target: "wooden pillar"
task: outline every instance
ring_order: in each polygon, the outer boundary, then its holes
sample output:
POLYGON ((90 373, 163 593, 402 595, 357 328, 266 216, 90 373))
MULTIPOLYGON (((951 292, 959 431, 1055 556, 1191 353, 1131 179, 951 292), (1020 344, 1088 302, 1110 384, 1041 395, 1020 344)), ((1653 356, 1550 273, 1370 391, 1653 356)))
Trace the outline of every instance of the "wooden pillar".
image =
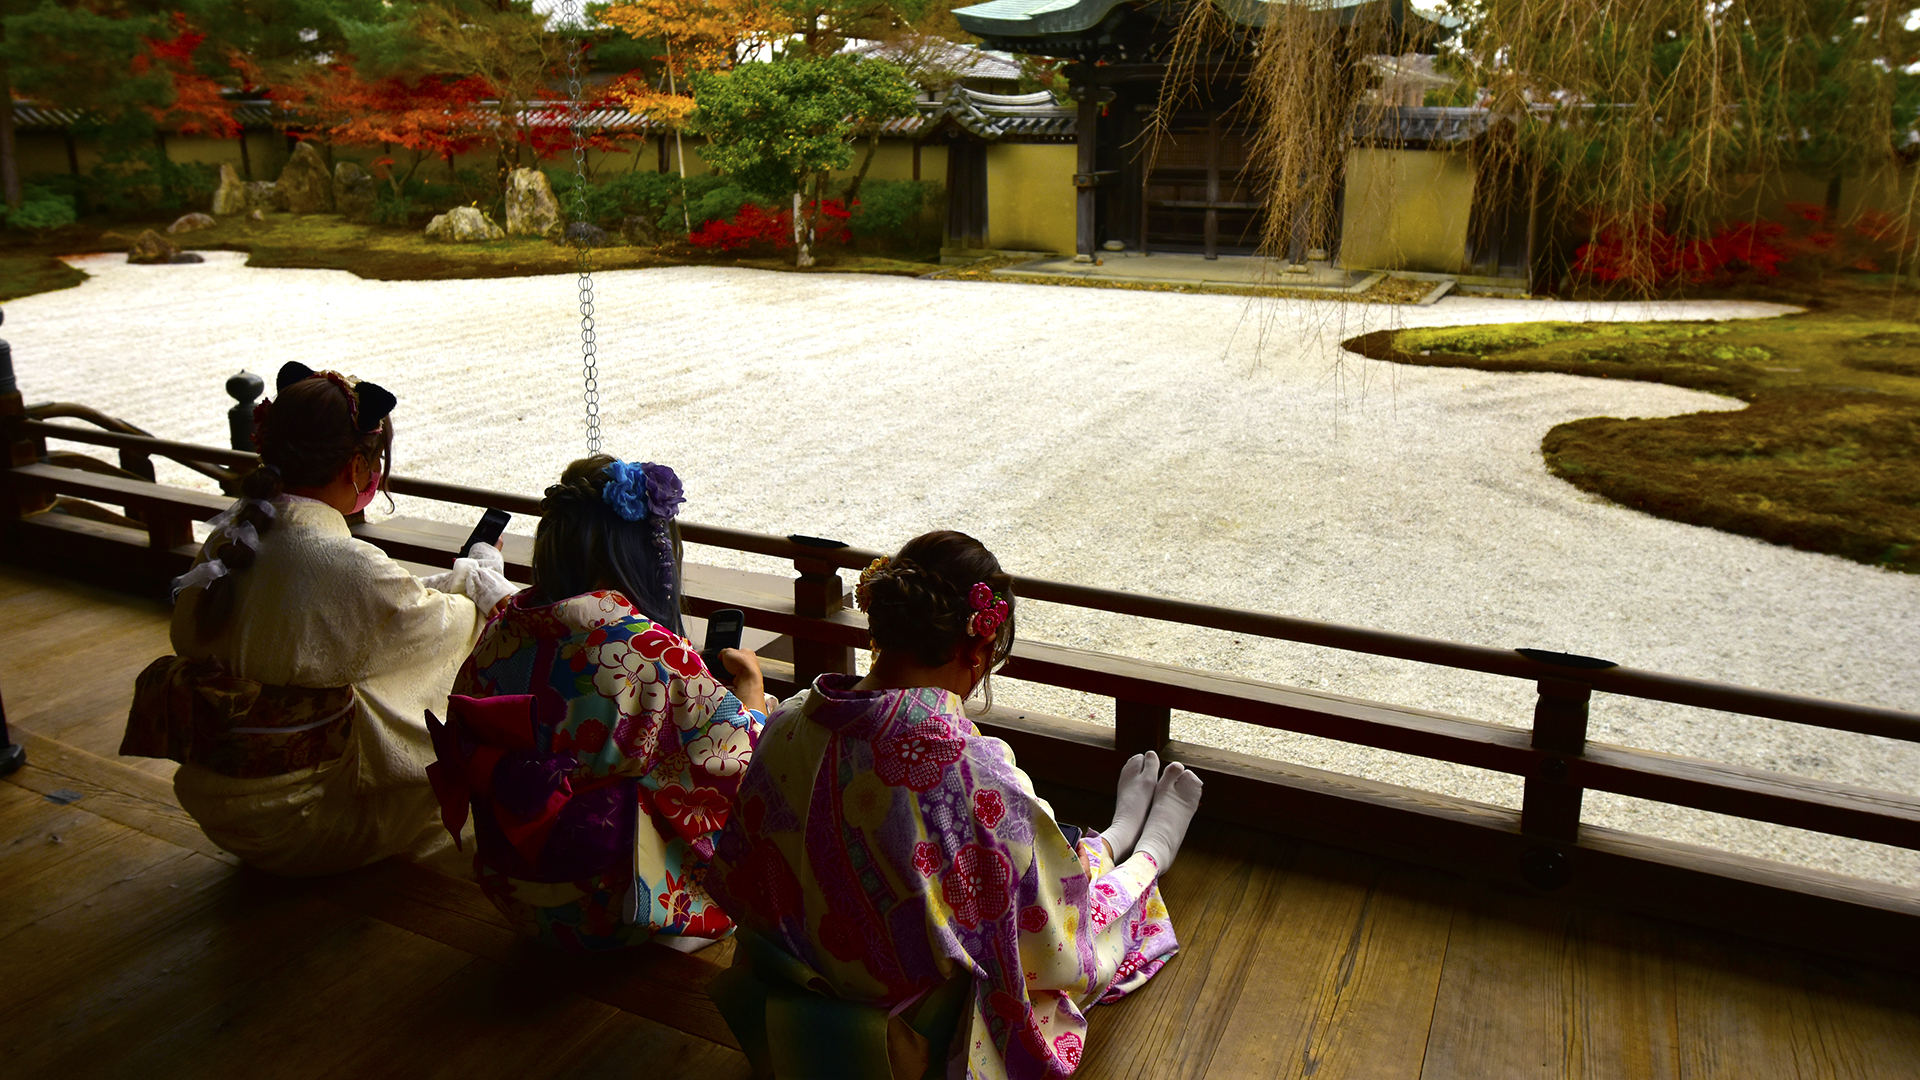
POLYGON ((1076 163, 1076 254, 1091 259, 1096 247, 1096 192, 1093 178, 1097 168, 1096 145, 1096 131, 1099 114, 1098 96, 1099 87, 1090 84, 1080 87, 1076 125, 1077 156, 1076 163))
POLYGON ((242 168, 242 176, 243 180, 250 182, 254 179, 248 142, 248 136, 244 127, 240 132, 238 137, 242 168))
POLYGON ((1206 197, 1208 205, 1205 211, 1204 230, 1204 259, 1215 261, 1218 257, 1218 207, 1220 196, 1219 146, 1220 142, 1219 113, 1209 108, 1208 117, 1205 150, 1207 176, 1206 197))
MULTIPOLYGON (((809 558, 796 558, 793 563, 798 575, 794 583, 795 614, 805 617, 826 618, 845 607, 845 596, 837 565, 809 558)), ((828 673, 852 674, 854 668, 852 647, 812 640, 795 635, 793 641, 795 680, 797 687, 808 687, 818 675, 828 673)))
POLYGON ((1587 684, 1548 677, 1539 681, 1531 746, 1553 756, 1543 757, 1535 773, 1524 781, 1521 832, 1540 839, 1569 844, 1577 841, 1583 789, 1566 781, 1569 758, 1578 758, 1585 750, 1591 689, 1587 684))
POLYGON ((11 524, 27 514, 44 509, 51 501, 38 492, 26 489, 11 482, 11 468, 36 463, 42 452, 37 442, 20 431, 20 425, 26 419, 23 398, 18 390, 13 370, 10 345, 0 340, 0 445, 4 445, 6 472, 0 472, 0 529, 10 529, 11 524))

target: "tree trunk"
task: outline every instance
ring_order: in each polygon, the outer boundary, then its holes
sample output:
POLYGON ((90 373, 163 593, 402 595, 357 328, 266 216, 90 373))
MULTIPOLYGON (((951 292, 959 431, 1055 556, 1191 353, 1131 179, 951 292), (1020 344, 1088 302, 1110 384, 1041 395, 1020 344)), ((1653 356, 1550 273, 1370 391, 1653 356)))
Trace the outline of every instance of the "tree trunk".
POLYGON ((0 59, 0 191, 9 210, 17 210, 21 202, 21 191, 16 149, 14 114, 10 75, 5 61, 0 59))
MULTIPOLYGON (((692 231, 690 219, 690 210, 687 204, 686 182, 687 176, 684 148, 679 128, 676 124, 674 131, 675 146, 680 180, 680 192, 685 230, 689 236, 692 231)), ((673 70, 671 48, 671 41, 666 40, 667 63, 666 67, 670 94, 677 96, 677 86, 673 70)))
POLYGON ((876 155, 879 144, 879 131, 877 125, 869 136, 867 149, 856 175, 849 184, 842 197, 845 204, 850 210, 857 198, 865 177, 876 155))
POLYGON ((811 228, 807 225, 804 204, 804 194, 796 190, 793 194, 793 206, 792 221, 796 254, 796 267, 809 267, 815 264, 811 251, 811 228))

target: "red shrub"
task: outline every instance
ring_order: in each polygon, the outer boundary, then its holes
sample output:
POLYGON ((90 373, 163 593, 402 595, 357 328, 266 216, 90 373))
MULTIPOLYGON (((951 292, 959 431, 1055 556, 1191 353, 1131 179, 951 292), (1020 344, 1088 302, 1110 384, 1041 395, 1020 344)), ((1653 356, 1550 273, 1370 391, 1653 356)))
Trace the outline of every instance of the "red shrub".
MULTIPOLYGON (((758 244, 766 244, 778 248, 790 247, 793 242, 793 223, 791 210, 772 211, 753 204, 744 204, 731 221, 714 220, 705 223, 689 234, 688 241, 696 247, 727 252, 758 244)), ((815 243, 846 243, 850 238, 849 220, 852 212, 838 200, 826 200, 819 204, 815 222, 815 243)))

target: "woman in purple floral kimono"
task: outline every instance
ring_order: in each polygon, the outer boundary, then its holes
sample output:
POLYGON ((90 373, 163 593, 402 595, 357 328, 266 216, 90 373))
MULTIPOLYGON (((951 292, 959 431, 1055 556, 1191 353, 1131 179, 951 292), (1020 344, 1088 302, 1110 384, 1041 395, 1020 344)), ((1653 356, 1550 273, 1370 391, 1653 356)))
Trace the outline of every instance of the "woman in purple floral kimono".
MULTIPOLYGON (((900 1057, 900 1017, 964 977, 967 991, 951 1044, 926 1045, 939 1035, 916 1029, 934 1075, 1021 1078, 1070 1075, 1084 1052, 1085 1007, 1115 1000, 1143 985, 1178 948, 1156 878, 1171 863, 1200 796, 1200 779, 1176 763, 1161 772, 1154 754, 1136 756, 1122 771, 1115 823, 1102 833, 1063 830, 1001 741, 981 735, 963 712, 963 702, 1010 653, 1014 635, 1012 581, 982 544, 957 532, 935 532, 918 538, 862 574, 857 599, 868 615, 876 656, 867 677, 826 675, 771 716, 717 847, 711 888, 740 926, 773 945, 786 981, 887 1011, 894 1051, 869 1072, 922 1076, 924 1065, 900 1057)), ((741 1035, 749 1051, 771 1057, 775 1073, 824 1048, 750 1032, 741 1035)), ((781 1002, 768 1000, 766 1031, 811 1030, 773 1017, 781 1002)), ((787 1007, 809 1009, 809 998, 786 996, 787 1007)))
POLYGON ((439 761, 428 769, 449 830, 458 836, 471 805, 477 844, 475 869, 484 892, 521 930, 568 951, 594 951, 653 940, 685 950, 730 934, 733 924, 706 891, 707 860, 764 721, 767 700, 754 654, 726 649, 719 655, 734 677, 730 693, 681 634, 675 518, 682 487, 671 469, 656 464, 634 465, 601 455, 574 462, 546 494, 532 562, 537 583, 496 608, 455 683, 447 725, 431 724, 439 761))

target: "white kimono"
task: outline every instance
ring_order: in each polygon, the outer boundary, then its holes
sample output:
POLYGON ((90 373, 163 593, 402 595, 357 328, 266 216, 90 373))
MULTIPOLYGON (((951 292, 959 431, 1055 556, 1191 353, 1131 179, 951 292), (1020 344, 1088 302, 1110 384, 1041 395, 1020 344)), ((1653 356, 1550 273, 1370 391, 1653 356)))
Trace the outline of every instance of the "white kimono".
POLYGON ((180 657, 217 659, 234 675, 263 684, 322 688, 352 685, 358 708, 344 756, 311 768, 258 779, 237 779, 190 762, 181 765, 173 781, 180 802, 215 843, 259 868, 284 875, 319 875, 351 869, 397 853, 425 854, 447 842, 424 767, 435 759, 423 713, 444 715, 449 690, 494 604, 513 590, 502 576, 467 559, 457 560, 455 570, 422 581, 370 543, 355 539, 338 510, 313 500, 283 496, 250 568, 232 574, 233 614, 223 631, 205 643, 196 641, 195 610, 203 589, 187 588, 178 599, 170 636, 180 657))

